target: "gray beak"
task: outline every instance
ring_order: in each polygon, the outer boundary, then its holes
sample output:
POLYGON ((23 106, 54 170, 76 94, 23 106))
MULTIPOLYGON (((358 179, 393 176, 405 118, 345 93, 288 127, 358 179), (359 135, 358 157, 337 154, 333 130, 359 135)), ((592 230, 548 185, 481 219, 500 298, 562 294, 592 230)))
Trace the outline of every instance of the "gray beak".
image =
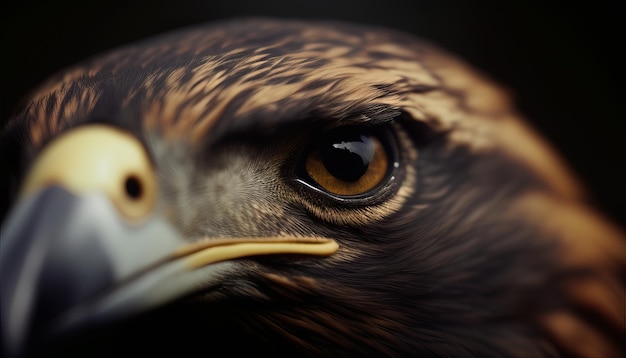
POLYGON ((74 331, 84 329, 86 325, 101 325, 157 306, 183 295, 203 277, 210 277, 210 272, 220 265, 214 265, 190 272, 183 261, 172 260, 172 253, 184 244, 172 228, 155 216, 134 227, 122 220, 106 197, 95 194, 79 197, 60 187, 50 187, 21 203, 3 225, 0 255, 0 275, 2 331, 5 348, 10 357, 19 355, 24 347, 46 341, 60 334, 70 334, 74 331))
MULTIPOLYGON (((55 154, 43 154, 42 165, 36 164, 25 184, 27 191, 3 223, 0 239, 0 323, 3 355, 10 358, 24 356, 54 341, 93 327, 100 327, 156 308, 219 283, 234 265, 233 259, 250 256, 282 254, 331 255, 338 247, 335 241, 323 238, 269 237, 200 238, 186 239, 156 212, 153 205, 146 205, 136 198, 125 199, 117 193, 116 182, 124 183, 125 177, 138 178, 144 189, 156 192, 145 196, 157 197, 155 184, 149 184, 149 171, 126 174, 143 164, 130 162, 128 170, 119 165, 116 157, 110 158, 110 143, 120 135, 111 129, 93 127, 73 135, 81 138, 94 131, 106 137, 106 158, 94 162, 95 154, 73 163, 71 168, 60 170, 58 165, 49 165, 55 154), (113 178, 102 181, 102 175, 89 179, 89 173, 98 173, 98 168, 84 168, 89 166, 100 165, 102 161, 113 163, 107 170, 113 178), (76 170, 84 171, 74 179, 70 174, 76 170)), ((72 137, 56 146, 73 146, 72 137)), ((130 150, 124 149, 122 159, 128 159, 130 150)), ((124 134, 123 141, 134 141, 124 134)), ((95 144, 96 151, 103 147, 95 144)), ((61 157, 67 157, 67 149, 61 157)))

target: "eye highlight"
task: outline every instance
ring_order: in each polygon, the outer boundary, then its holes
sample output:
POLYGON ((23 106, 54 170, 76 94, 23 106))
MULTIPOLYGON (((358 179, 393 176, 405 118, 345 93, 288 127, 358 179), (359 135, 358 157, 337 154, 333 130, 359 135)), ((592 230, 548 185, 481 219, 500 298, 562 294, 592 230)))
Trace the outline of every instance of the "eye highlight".
POLYGON ((381 137, 363 129, 355 128, 340 128, 327 133, 318 140, 308 153, 304 162, 304 169, 307 175, 320 187, 329 193, 344 196, 356 196, 364 194, 378 186, 388 175, 390 167, 390 158, 387 147, 381 142, 381 137))

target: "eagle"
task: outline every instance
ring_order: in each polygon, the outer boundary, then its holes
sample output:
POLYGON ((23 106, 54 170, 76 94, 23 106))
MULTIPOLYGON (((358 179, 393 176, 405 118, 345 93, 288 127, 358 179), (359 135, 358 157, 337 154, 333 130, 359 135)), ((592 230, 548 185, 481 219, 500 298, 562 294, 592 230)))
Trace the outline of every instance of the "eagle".
POLYGON ((407 357, 619 357, 625 353, 626 238, 621 228, 590 203, 590 195, 551 146, 524 121, 509 92, 452 54, 424 40, 392 29, 327 20, 236 18, 181 29, 118 48, 59 72, 32 92, 3 128, 0 141, 6 173, 1 184, 4 195, 0 263, 2 350, 6 357, 79 356, 98 357, 165 354, 214 357, 228 355, 407 357))

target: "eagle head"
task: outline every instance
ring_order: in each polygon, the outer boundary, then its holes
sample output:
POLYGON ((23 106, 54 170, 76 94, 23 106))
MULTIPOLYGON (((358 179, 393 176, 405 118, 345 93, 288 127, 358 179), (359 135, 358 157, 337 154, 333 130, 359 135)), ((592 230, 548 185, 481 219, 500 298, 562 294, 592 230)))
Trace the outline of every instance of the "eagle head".
POLYGON ((10 197, 5 206, 0 255, 2 346, 8 357, 82 353, 95 357, 122 353, 231 354, 272 354, 280 356, 618 356, 624 353, 624 279, 626 271, 626 239, 618 228, 588 204, 583 189, 552 149, 524 123, 505 91, 452 55, 424 41, 391 30, 326 21, 238 19, 184 29, 116 49, 65 70, 36 89, 5 127, 0 141, 9 170, 2 187, 10 197))

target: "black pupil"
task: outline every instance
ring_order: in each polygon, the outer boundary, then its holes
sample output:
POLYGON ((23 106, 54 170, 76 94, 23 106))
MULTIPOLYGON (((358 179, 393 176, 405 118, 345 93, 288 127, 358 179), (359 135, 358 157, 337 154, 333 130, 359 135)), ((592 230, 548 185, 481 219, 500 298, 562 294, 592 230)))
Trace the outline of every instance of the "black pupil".
POLYGON ((141 185, 139 181, 136 177, 132 176, 131 176, 126 179, 125 186, 126 192, 130 198, 135 199, 136 199, 140 198, 142 191, 141 185))
POLYGON ((363 135, 343 135, 342 137, 329 140, 322 144, 320 150, 320 155, 323 163, 330 174, 339 179, 350 182, 356 181, 363 176, 366 172, 375 152, 375 146, 373 141, 369 136, 363 135))

